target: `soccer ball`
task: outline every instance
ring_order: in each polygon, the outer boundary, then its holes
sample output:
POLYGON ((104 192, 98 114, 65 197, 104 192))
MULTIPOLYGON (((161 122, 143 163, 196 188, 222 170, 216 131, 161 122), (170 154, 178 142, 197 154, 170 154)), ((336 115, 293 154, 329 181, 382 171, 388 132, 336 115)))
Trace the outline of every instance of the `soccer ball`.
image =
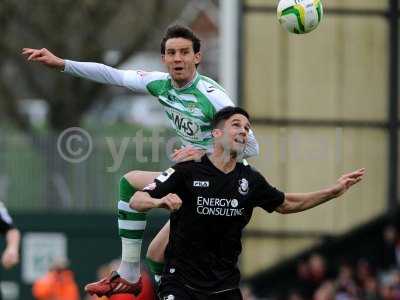
POLYGON ((301 34, 307 33, 312 31, 318 26, 321 21, 323 17, 323 9, 322 5, 321 0, 280 0, 277 9, 277 13, 278 19, 283 28, 292 33, 301 34))

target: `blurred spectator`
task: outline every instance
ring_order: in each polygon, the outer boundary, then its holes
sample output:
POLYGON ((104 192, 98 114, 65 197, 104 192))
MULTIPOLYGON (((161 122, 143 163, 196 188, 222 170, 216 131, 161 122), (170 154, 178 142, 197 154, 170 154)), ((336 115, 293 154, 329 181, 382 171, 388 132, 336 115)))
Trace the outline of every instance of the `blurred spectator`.
POLYGON ((316 291, 313 298, 309 298, 311 299, 316 300, 335 300, 334 285, 331 281, 327 281, 323 283, 316 291))
POLYGON ((375 276, 374 274, 375 272, 368 261, 365 259, 362 259, 358 260, 356 268, 356 280, 359 286, 363 287, 370 278, 375 276))
POLYGON ((368 300, 382 300, 382 298, 379 291, 379 284, 376 278, 372 277, 370 277, 364 281, 364 285, 363 299, 368 300))
POLYGON ((397 255, 400 251, 398 231, 393 225, 389 225, 384 229, 383 236, 383 246, 381 258, 382 259, 381 266, 383 270, 390 270, 396 267, 400 267, 400 263, 398 262, 397 255))
POLYGON ((326 266, 324 258, 320 254, 314 253, 309 257, 308 261, 302 260, 298 262, 297 267, 297 275, 295 289, 296 287, 295 293, 292 293, 295 300, 299 296, 305 299, 312 299, 313 295, 314 295, 316 290, 328 279, 328 275, 326 266))
POLYGON ((6 247, 2 254, 1 259, 2 266, 6 269, 9 269, 14 266, 19 262, 19 252, 20 238, 20 234, 19 230, 15 228, 12 219, 7 210, 4 204, 0 200, 0 229, 1 233, 5 236, 6 242, 6 247))
MULTIPOLYGON (((6 247, 1 256, 1 264, 5 269, 9 269, 16 265, 19 261, 20 232, 14 225, 12 219, 7 210, 4 204, 0 200, 0 230, 1 234, 5 236, 6 243, 6 247)), ((2 299, 1 294, 0 295, 0 300, 2 299)))
POLYGON ((80 299, 78 286, 75 281, 73 272, 68 269, 68 262, 63 259, 61 259, 54 263, 48 272, 42 277, 37 280, 34 284, 32 290, 34 298, 38 300, 78 300, 80 299))
POLYGON ((311 298, 314 292, 314 286, 310 278, 311 276, 309 266, 307 262, 303 260, 302 260, 297 263, 297 272, 296 287, 298 291, 299 294, 303 297, 307 299, 311 298))
POLYGON ((325 260, 320 254, 314 254, 311 255, 308 261, 309 273, 309 281, 310 287, 313 294, 322 284, 322 283, 328 279, 327 270, 325 260))
POLYGON ((289 293, 288 300, 305 300, 305 298, 301 295, 302 294, 296 291, 291 291, 293 292, 289 293))
POLYGON ((339 272, 338 277, 336 281, 336 295, 335 299, 338 300, 355 300, 359 299, 359 289, 355 282, 353 278, 353 271, 352 267, 348 264, 341 264, 339 272))
POLYGON ((274 297, 267 299, 292 300, 400 300, 400 235, 398 230, 394 226, 390 225, 384 228, 382 243, 376 246, 380 254, 378 258, 374 257, 364 258, 359 259, 354 265, 348 262, 340 264, 339 269, 334 271, 338 273, 335 277, 329 272, 324 257, 319 254, 315 253, 310 256, 308 260, 299 260, 296 267, 296 279, 292 286, 287 286, 287 292, 282 292, 274 297))
POLYGON ((386 277, 383 281, 383 285, 382 292, 384 300, 400 300, 400 271, 396 269, 396 271, 390 273, 390 275, 386 277))

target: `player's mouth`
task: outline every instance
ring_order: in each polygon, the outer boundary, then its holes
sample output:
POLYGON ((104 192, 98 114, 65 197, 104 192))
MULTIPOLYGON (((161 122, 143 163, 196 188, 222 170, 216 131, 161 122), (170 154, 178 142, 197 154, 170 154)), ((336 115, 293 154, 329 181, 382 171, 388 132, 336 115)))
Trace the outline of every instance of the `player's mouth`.
POLYGON ((243 138, 238 137, 234 139, 235 142, 240 144, 245 145, 245 139, 243 138))
POLYGON ((182 67, 174 67, 174 71, 176 72, 180 72, 184 70, 184 68, 182 67))

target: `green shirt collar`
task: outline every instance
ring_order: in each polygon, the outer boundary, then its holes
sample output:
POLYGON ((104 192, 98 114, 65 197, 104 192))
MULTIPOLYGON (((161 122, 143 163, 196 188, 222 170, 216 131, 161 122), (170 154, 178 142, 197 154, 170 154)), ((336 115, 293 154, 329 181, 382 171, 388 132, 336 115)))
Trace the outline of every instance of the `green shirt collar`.
POLYGON ((199 81, 200 77, 199 73, 196 71, 194 78, 184 86, 180 88, 175 87, 172 82, 172 77, 171 80, 171 85, 174 90, 178 91, 182 91, 191 87, 197 85, 198 81, 199 81))

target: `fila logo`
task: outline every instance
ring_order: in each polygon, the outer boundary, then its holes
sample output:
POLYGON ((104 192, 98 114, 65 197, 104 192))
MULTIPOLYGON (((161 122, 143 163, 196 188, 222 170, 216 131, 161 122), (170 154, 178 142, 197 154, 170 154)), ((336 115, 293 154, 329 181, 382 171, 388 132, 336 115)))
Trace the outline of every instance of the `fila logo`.
POLYGON ((209 181, 194 181, 193 184, 194 187, 209 187, 209 181))

